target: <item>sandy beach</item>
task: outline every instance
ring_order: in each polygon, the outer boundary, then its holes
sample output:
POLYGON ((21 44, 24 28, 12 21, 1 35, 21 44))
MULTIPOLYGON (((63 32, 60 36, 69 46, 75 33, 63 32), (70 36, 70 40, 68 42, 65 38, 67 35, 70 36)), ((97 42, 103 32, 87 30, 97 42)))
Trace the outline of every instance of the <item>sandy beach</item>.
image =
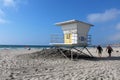
POLYGON ((114 48, 113 47, 114 51, 112 54, 112 58, 111 56, 109 59, 108 54, 105 50, 105 48, 103 49, 102 58, 99 58, 95 48, 89 48, 90 52, 97 58, 91 59, 80 59, 74 60, 66 59, 64 56, 55 54, 53 56, 53 53, 49 53, 46 55, 43 54, 45 53, 40 53, 41 51, 41 49, 33 48, 31 50, 27 50, 27 49, 22 48, 20 49, 0 49, 0 80, 119 80, 120 78, 120 51, 119 53, 120 48, 114 48), (59 57, 56 57, 57 56, 59 57))

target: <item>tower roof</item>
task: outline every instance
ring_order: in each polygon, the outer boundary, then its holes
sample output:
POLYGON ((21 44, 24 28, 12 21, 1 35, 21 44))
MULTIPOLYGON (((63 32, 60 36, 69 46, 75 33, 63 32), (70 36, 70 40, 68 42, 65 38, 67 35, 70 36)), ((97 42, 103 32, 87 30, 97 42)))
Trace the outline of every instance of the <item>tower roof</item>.
POLYGON ((84 22, 78 20, 72 19, 74 20, 63 21, 65 22, 59 22, 54 25, 60 26, 68 24, 77 23, 81 23, 86 24, 91 26, 95 26, 94 25, 84 22))

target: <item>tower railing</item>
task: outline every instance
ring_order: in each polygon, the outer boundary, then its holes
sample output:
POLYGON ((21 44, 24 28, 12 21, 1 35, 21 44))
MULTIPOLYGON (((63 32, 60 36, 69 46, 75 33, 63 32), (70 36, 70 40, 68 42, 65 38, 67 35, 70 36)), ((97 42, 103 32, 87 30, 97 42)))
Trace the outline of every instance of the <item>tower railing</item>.
POLYGON ((88 35, 87 37, 87 41, 88 45, 92 45, 92 35, 88 35))
MULTIPOLYGON (((53 34, 51 35, 50 44, 64 44, 64 34, 53 34)), ((72 44, 77 44, 81 42, 77 42, 80 41, 75 38, 77 37, 79 40, 78 36, 75 35, 74 37, 73 35, 72 42, 73 40, 72 44)), ((88 47, 90 45, 92 45, 91 41, 92 43, 91 39, 91 35, 88 35, 86 39, 88 47)), ((81 43, 81 44, 82 44, 83 43, 81 43)))
POLYGON ((52 34, 51 37, 50 43, 52 44, 56 44, 59 43, 57 44, 64 43, 64 35, 62 34, 52 34))

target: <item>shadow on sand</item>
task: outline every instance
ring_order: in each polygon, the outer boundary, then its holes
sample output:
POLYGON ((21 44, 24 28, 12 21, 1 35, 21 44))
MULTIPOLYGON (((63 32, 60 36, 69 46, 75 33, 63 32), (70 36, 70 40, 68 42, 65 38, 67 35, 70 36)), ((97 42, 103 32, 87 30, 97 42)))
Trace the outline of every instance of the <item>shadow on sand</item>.
MULTIPOLYGON (((96 61, 108 61, 106 60, 111 61, 116 60, 120 60, 120 56, 116 56, 106 57, 93 57, 85 55, 78 55, 77 57, 75 53, 73 56, 73 59, 77 60, 81 60, 81 59, 85 60, 96 61)), ((71 58, 70 54, 68 57, 71 58)))
POLYGON ((49 58, 62 59, 67 57, 67 58, 71 59, 72 58, 74 60, 82 60, 80 59, 85 60, 96 61, 109 60, 120 60, 120 56, 104 57, 100 57, 102 58, 97 57, 93 57, 89 55, 81 54, 78 53, 73 51, 72 54, 72 56, 69 50, 62 50, 64 54, 64 55, 60 53, 61 52, 55 49, 47 49, 45 50, 44 50, 37 52, 31 54, 30 57, 35 59, 36 58, 44 58, 48 59, 49 58))
POLYGON ((111 57, 105 57, 97 58, 96 56, 96 60, 100 61, 101 60, 120 60, 120 56, 113 56, 111 57))

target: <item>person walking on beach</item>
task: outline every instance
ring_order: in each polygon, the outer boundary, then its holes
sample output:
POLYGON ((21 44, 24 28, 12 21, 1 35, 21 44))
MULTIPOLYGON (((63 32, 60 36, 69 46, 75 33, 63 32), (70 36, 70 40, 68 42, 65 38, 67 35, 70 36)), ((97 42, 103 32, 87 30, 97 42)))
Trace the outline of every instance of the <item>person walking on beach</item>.
POLYGON ((111 46, 109 44, 106 49, 107 53, 108 51, 109 57, 111 57, 111 54, 113 50, 111 46))
POLYGON ((97 47, 98 54, 100 58, 102 56, 102 52, 103 50, 101 46, 99 44, 97 47))

